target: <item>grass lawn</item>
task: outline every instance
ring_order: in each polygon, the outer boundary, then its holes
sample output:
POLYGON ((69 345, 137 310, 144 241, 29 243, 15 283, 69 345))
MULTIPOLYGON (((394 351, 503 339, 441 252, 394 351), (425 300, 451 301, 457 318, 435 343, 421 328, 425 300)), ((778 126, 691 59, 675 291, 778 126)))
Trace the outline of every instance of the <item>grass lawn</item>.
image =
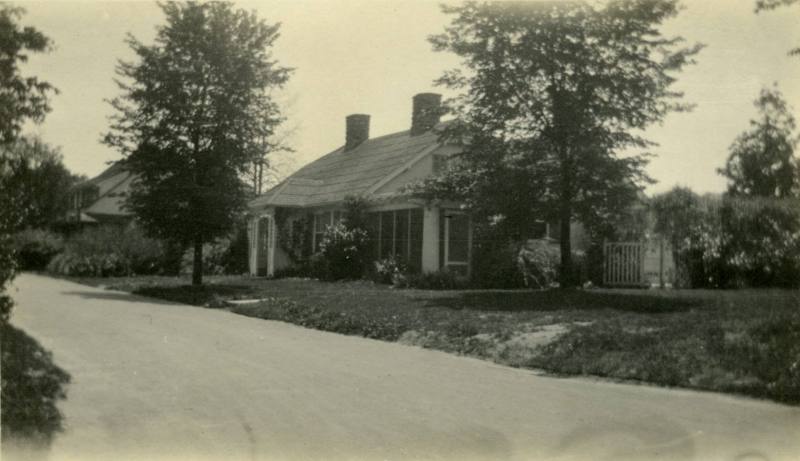
POLYGON ((452 291, 398 290, 368 282, 329 283, 299 279, 268 280, 226 276, 206 278, 207 285, 194 289, 185 278, 149 277, 77 280, 81 282, 175 301, 211 307, 227 307, 227 301, 239 299, 263 299, 257 303, 233 305, 225 308, 237 313, 258 318, 279 320, 317 329, 415 345, 478 357, 513 366, 540 369, 559 375, 590 375, 665 385, 745 394, 800 405, 800 291, 774 290, 703 291, 617 290, 532 291, 510 290, 464 290, 452 291))

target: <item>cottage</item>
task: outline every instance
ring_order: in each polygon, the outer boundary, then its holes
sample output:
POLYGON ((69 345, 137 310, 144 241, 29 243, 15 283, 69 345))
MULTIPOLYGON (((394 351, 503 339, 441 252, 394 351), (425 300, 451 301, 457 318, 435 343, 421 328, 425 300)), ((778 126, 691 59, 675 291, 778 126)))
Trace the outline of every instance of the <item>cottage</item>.
POLYGON ((325 227, 341 219, 345 196, 361 196, 372 204, 368 214, 373 230, 375 259, 393 256, 404 261, 412 271, 436 271, 444 268, 468 274, 472 239, 470 219, 451 203, 427 204, 402 193, 403 185, 427 177, 446 164, 448 158, 458 151, 458 147, 441 144, 434 129, 440 122, 440 94, 422 93, 413 97, 412 122, 409 130, 370 139, 370 115, 354 114, 346 117, 345 142, 343 146, 307 165, 267 192, 250 203, 251 221, 250 271, 252 275, 270 275, 293 264, 293 259, 280 239, 288 236, 282 229, 292 229, 291 221, 307 218, 310 227, 309 244, 312 251, 318 249, 325 227))

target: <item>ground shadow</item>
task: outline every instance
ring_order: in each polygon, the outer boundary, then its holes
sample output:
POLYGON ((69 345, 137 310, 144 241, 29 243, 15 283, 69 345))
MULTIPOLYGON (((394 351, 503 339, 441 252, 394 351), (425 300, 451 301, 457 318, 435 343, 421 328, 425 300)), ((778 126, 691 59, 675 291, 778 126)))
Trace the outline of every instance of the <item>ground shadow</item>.
POLYGON ((225 284, 206 284, 198 286, 187 285, 163 287, 155 286, 143 287, 135 290, 134 293, 138 295, 152 297, 180 303, 202 306, 213 307, 224 307, 224 300, 246 298, 256 292, 253 288, 245 285, 225 284))
POLYGON ((57 406, 58 401, 66 399, 66 387, 70 380, 70 375, 53 362, 51 353, 45 349, 34 339, 21 330, 4 323, 0 328, 0 334, 2 386, 2 439, 5 453, 8 444, 18 447, 23 445, 32 450, 42 450, 48 448, 55 435, 62 430, 62 415, 57 406))
POLYGON ((152 304, 173 305, 176 303, 156 299, 148 298, 144 296, 138 296, 127 293, 106 292, 88 291, 64 291, 60 293, 64 295, 77 296, 86 299, 93 299, 115 301, 120 301, 146 303, 152 304))
POLYGON ((611 309, 630 312, 654 314, 686 311, 701 304, 700 299, 683 298, 679 299, 645 294, 615 293, 580 290, 556 290, 532 291, 523 290, 513 291, 477 291, 455 293, 451 296, 422 299, 427 307, 444 307, 458 310, 462 309, 486 311, 545 311, 568 310, 592 310, 611 309))
POLYGON ((220 307, 224 305, 224 300, 245 297, 253 292, 252 288, 242 285, 225 285, 209 284, 198 286, 187 285, 175 286, 147 286, 135 289, 131 294, 111 291, 68 291, 61 293, 67 295, 76 295, 88 299, 97 299, 118 301, 139 302, 167 305, 173 305, 177 303, 211 307, 220 307))

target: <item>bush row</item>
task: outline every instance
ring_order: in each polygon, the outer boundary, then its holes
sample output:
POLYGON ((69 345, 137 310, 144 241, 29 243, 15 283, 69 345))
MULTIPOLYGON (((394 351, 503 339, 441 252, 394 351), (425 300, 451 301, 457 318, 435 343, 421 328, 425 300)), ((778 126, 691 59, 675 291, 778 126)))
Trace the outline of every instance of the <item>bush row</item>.
MULTIPOLYGON (((192 251, 185 251, 181 246, 168 244, 146 236, 140 228, 133 224, 116 226, 102 226, 86 228, 67 237, 46 230, 28 229, 15 235, 13 241, 17 262, 22 270, 48 271, 58 275, 106 277, 117 276, 189 273, 192 268, 192 251)), ((204 273, 209 274, 240 274, 247 271, 247 257, 248 245, 246 229, 242 228, 230 236, 204 246, 204 273)))
POLYGON ((670 240, 677 266, 677 282, 679 286, 696 288, 779 287, 794 288, 800 286, 800 201, 796 199, 759 199, 699 197, 686 189, 676 189, 654 200, 656 230, 670 240))

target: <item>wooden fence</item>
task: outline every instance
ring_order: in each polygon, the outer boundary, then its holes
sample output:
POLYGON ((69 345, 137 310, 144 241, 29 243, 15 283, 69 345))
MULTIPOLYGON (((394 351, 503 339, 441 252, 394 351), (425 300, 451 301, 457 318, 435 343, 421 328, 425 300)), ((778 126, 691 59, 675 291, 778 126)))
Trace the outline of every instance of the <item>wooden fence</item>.
POLYGON ((645 243, 637 242, 613 242, 615 243, 604 243, 604 285, 609 286, 649 286, 645 277, 644 264, 644 259, 646 251, 645 243))
POLYGON ((675 265, 671 249, 663 239, 652 239, 646 242, 608 242, 604 244, 604 261, 603 282, 604 286, 621 287, 673 287, 675 277, 675 265))

